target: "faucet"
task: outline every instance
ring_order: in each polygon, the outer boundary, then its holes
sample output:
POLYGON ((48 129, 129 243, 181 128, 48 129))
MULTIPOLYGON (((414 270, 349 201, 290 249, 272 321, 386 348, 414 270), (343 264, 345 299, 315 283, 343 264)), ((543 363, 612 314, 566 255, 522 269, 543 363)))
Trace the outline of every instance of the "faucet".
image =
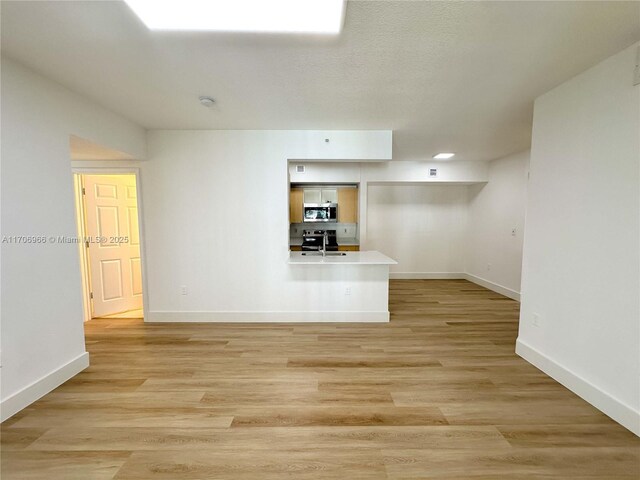
POLYGON ((327 236, 327 232, 325 229, 323 236, 322 252, 322 256, 325 257, 326 255, 326 246, 327 236))

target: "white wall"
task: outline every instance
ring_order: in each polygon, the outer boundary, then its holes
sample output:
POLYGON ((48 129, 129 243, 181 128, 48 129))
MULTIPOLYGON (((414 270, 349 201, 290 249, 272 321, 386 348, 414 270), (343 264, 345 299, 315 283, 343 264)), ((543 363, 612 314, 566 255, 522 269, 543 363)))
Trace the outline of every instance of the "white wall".
POLYGON ((413 161, 369 162, 356 163, 350 162, 301 162, 292 161, 289 168, 291 182, 298 183, 336 183, 340 182, 349 183, 378 183, 407 182, 414 183, 423 182, 427 184, 442 183, 471 183, 486 182, 488 178, 488 162, 452 161, 448 162, 428 161, 423 162, 413 161), (437 177, 433 178, 429 177, 429 168, 435 168, 439 171, 437 177), (306 168, 304 173, 295 172, 295 165, 304 164, 306 168))
POLYGON ((287 149, 288 159, 296 159, 319 160, 323 161, 334 160, 360 159, 370 161, 392 160, 392 130, 342 130, 322 131, 302 130, 295 133, 295 142, 289 144, 287 149))
POLYGON ((521 320, 517 352, 634 432, 640 435, 640 181, 640 86, 632 86, 636 54, 634 45, 538 98, 535 103, 524 249, 521 320))
POLYGON ((392 161, 394 162, 370 163, 363 167, 362 176, 363 181, 370 183, 381 182, 387 183, 392 182, 424 182, 429 184, 440 183, 474 183, 487 181, 487 162, 473 161, 392 161), (436 168, 438 175, 434 178, 429 177, 429 168, 436 168))
POLYGON ((467 186, 429 186, 369 185, 368 190, 367 214, 368 218, 367 241, 367 248, 381 251, 398 261, 398 265, 393 265, 390 269, 393 278, 461 278, 465 269, 464 260, 467 217, 467 186))
POLYGON ((291 183, 360 183, 362 164, 358 162, 311 162, 291 161, 288 170, 291 183), (302 173, 296 172, 296 165, 304 165, 306 170, 302 173))
POLYGON ((469 199, 468 228, 466 236, 466 273, 474 277, 473 280, 516 299, 520 296, 522 253, 524 230, 527 179, 530 151, 525 151, 489 162, 488 184, 469 186, 469 199))
MULTIPOLYGON (((145 155, 145 133, 143 129, 125 119, 91 103, 8 59, 2 58, 1 228, 3 236, 58 235, 77 236, 69 146, 69 135, 74 134, 140 157, 145 155)), ((2 419, 6 418, 69 378, 88 364, 88 357, 85 351, 78 248, 75 244, 59 245, 55 244, 33 245, 2 243, 1 314, 2 379, 1 383, 2 419)))
MULTIPOLYGON (((386 298, 386 265, 384 282, 378 277, 380 267, 302 267, 287 264, 289 239, 287 158, 304 155, 308 134, 300 131, 153 131, 148 134, 149 161, 141 165, 141 188, 143 200, 149 310, 146 320, 289 320, 294 318, 300 321, 327 318, 333 313, 336 319, 359 319, 368 312, 388 314, 386 298), (364 280, 379 285, 381 289, 360 291, 356 285, 364 280), (345 297, 345 287, 351 284, 351 295, 345 297), (181 285, 187 286, 188 295, 181 295, 181 285)), ((344 158, 350 155, 358 159, 364 153, 356 149, 346 149, 339 155, 344 158)))

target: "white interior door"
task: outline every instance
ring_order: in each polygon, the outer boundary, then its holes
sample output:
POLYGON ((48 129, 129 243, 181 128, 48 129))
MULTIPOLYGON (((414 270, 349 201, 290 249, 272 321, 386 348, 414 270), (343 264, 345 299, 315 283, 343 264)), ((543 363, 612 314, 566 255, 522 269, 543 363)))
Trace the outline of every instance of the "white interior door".
POLYGON ((142 308, 142 283, 139 238, 136 182, 135 175, 128 175, 83 175, 83 179, 86 219, 86 233, 89 240, 88 248, 93 310, 93 318, 142 308))

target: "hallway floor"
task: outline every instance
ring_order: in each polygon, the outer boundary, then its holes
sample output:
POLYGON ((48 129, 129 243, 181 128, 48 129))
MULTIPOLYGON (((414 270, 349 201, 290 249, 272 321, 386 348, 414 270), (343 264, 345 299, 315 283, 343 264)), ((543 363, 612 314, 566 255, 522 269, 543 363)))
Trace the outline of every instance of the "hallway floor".
POLYGON ((123 319, 143 319, 143 309, 136 309, 114 314, 102 316, 92 320, 101 319, 118 319, 116 318, 123 319))

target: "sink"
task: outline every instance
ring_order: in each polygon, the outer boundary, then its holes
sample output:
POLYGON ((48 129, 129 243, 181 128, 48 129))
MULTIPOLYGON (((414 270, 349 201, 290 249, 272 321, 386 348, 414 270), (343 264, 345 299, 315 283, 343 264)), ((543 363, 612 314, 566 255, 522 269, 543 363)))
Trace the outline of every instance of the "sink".
MULTIPOLYGON (((328 252, 324 255, 327 256, 346 256, 346 252, 328 252)), ((322 254, 317 252, 303 252, 302 255, 305 256, 307 255, 312 256, 322 256, 322 254)))

